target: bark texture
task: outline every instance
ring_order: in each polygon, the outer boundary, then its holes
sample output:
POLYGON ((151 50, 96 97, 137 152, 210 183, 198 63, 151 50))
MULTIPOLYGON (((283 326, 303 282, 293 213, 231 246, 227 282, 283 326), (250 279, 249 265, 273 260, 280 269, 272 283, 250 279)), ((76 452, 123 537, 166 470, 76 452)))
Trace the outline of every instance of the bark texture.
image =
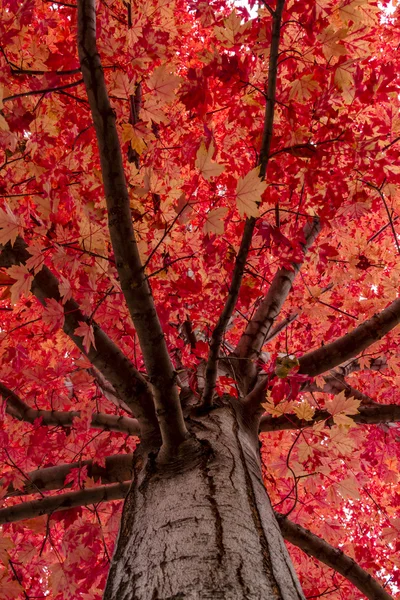
POLYGON ((256 428, 250 428, 243 423, 231 405, 224 400, 225 405, 216 408, 206 415, 191 417, 189 427, 193 437, 182 445, 179 452, 167 463, 159 464, 156 457, 137 454, 134 463, 135 479, 125 503, 120 532, 104 596, 104 600, 167 600, 178 599, 199 600, 214 599, 233 600, 245 598, 249 600, 300 600, 304 597, 292 566, 262 481, 256 428))

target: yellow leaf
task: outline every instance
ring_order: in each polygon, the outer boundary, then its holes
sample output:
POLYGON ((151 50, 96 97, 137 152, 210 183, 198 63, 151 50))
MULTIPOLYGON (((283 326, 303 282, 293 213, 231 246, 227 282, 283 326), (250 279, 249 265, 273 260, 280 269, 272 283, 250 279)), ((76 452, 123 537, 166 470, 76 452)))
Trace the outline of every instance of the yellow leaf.
POLYGON ((307 400, 303 400, 300 404, 294 407, 294 412, 299 419, 302 419, 308 421, 312 420, 315 412, 315 408, 310 405, 307 400))
POLYGON ((32 282, 33 282, 33 276, 24 265, 14 265, 7 270, 7 274, 11 277, 16 280, 10 289, 11 295, 11 300, 12 304, 15 304, 21 296, 23 294, 29 294, 32 282))
POLYGON ((224 232, 224 223, 223 219, 229 209, 225 207, 221 207, 211 210, 207 215, 207 219, 204 225, 204 231, 207 235, 208 233, 223 234, 224 232))
POLYGON ((207 151, 206 147, 203 141, 197 152, 195 164, 196 168, 200 171, 204 178, 209 181, 211 177, 215 177, 220 175, 224 171, 225 167, 216 163, 212 159, 214 152, 214 146, 213 142, 211 142, 207 151))
POLYGON ((175 98, 175 93, 174 91, 178 86, 181 80, 181 78, 169 73, 166 66, 157 67, 147 82, 149 89, 153 91, 157 99, 159 99, 167 103, 173 101, 175 98))
POLYGON ((350 438, 348 430, 342 427, 335 425, 329 430, 329 434, 330 440, 332 445, 338 453, 344 455, 348 455, 352 453, 355 446, 354 441, 350 438))
POLYGON ((247 26, 247 24, 241 25, 241 19, 234 10, 233 10, 229 16, 224 20, 224 26, 222 27, 217 26, 214 29, 215 34, 218 39, 225 43, 224 46, 230 46, 234 45, 237 37, 247 26))
POLYGON ((258 203, 261 202, 261 197, 267 186, 265 182, 260 180, 259 173, 259 167, 257 167, 249 172, 245 177, 238 180, 236 192, 236 201, 239 212, 241 216, 245 215, 249 217, 259 217, 258 203))
POLYGON ((345 498, 351 498, 356 500, 359 499, 359 491, 357 481, 354 476, 351 476, 346 479, 338 483, 337 486, 339 493, 345 498))
POLYGON ((130 141, 131 146, 140 156, 146 148, 146 144, 142 138, 138 136, 136 132, 134 127, 128 123, 122 124, 122 139, 124 143, 130 141))
POLYGON ((354 99, 355 95, 354 74, 354 66, 353 61, 347 61, 336 68, 334 79, 335 83, 342 92, 343 98, 346 104, 350 104, 354 99))
POLYGON ((331 401, 326 402, 326 407, 327 409, 333 417, 334 422, 338 425, 347 425, 351 424, 351 420, 344 418, 346 414, 347 415, 353 415, 358 413, 358 408, 360 404, 360 401, 353 398, 354 397, 346 398, 344 393, 346 392, 342 391, 331 401))
POLYGON ((14 548, 15 546, 14 542, 8 538, 3 535, 0 539, 0 560, 6 567, 9 561, 9 555, 8 551, 14 548))
POLYGON ((0 131, 9 131, 9 127, 7 122, 3 116, 3 115, 0 114, 0 131))
POLYGON ((350 21, 359 26, 365 25, 372 26, 378 25, 378 14, 380 11, 379 7, 375 5, 369 0, 353 0, 350 2, 342 2, 342 5, 339 9, 339 14, 343 23, 348 24, 350 21))
POLYGON ((9 240, 13 245, 21 228, 21 224, 19 216, 15 215, 7 204, 4 205, 5 210, 0 209, 0 244, 6 244, 9 240))
POLYGON ((323 389, 326 383, 325 378, 321 375, 317 375, 314 380, 316 385, 320 388, 323 389))
POLYGON ((334 56, 340 56, 346 54, 346 50, 345 46, 340 44, 341 40, 345 39, 348 31, 347 28, 341 28, 336 30, 330 25, 317 37, 322 44, 322 50, 326 59, 328 61, 334 56))
POLYGON ((262 406, 266 412, 272 415, 277 417, 285 414, 292 411, 293 403, 292 401, 284 401, 275 406, 275 405, 272 399, 271 392, 267 390, 266 401, 262 406))
POLYGON ((313 93, 320 90, 320 86, 318 82, 314 78, 313 80, 313 75, 306 75, 295 81, 291 84, 291 89, 289 95, 289 100, 295 99, 299 102, 303 102, 308 100, 312 97, 313 93))

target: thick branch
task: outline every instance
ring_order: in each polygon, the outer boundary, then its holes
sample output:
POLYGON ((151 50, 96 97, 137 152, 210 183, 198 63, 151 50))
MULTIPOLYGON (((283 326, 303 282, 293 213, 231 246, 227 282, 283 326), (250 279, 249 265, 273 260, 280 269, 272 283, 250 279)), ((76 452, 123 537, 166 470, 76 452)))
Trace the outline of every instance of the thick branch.
POLYGON ((217 324, 212 334, 206 368, 205 375, 205 382, 202 401, 204 407, 210 407, 212 403, 217 376, 219 354, 225 331, 229 321, 235 308, 239 293, 244 270, 251 243, 256 220, 253 217, 246 220, 246 222, 241 244, 236 260, 231 283, 227 299, 217 324))
POLYGON ((400 299, 397 299, 385 309, 368 320, 363 323, 351 332, 336 340, 302 356, 299 360, 300 364, 299 372, 307 375, 314 376, 321 374, 356 356, 383 337, 390 331, 400 323, 400 299))
POLYGON ((116 116, 110 104, 101 63, 96 44, 96 23, 95 0, 79 0, 78 5, 78 53, 97 138, 108 213, 109 230, 121 286, 137 333, 147 372, 154 391, 156 410, 164 445, 175 446, 187 438, 188 433, 184 422, 175 379, 175 375, 151 292, 140 258, 133 228, 129 196, 124 173, 121 150, 116 127, 116 116))
MULTIPOLYGON (((129 360, 104 332, 97 323, 83 314, 75 301, 71 299, 64 304, 65 321, 63 330, 113 386, 123 401, 130 407, 140 423, 142 440, 157 434, 158 428, 151 392, 145 379, 129 360), (79 322, 86 322, 92 324, 95 342, 95 349, 92 345, 87 353, 83 347, 83 338, 74 334, 75 329, 79 326, 79 322)), ((35 276, 31 288, 32 293, 36 296, 40 303, 45 306, 47 299, 53 298, 60 302, 59 284, 57 279, 45 265, 35 276)), ((0 267, 9 267, 15 264, 24 264, 30 256, 25 243, 21 238, 17 238, 13 246, 9 243, 4 246, 0 254, 0 267)))
POLYGON ((106 457, 104 467, 99 465, 91 460, 87 460, 79 462, 59 465, 35 470, 26 474, 26 485, 21 489, 15 489, 11 484, 8 488, 6 496, 20 496, 45 491, 60 489, 66 487, 64 483, 67 476, 72 470, 87 467, 87 475, 96 481, 100 480, 101 484, 104 485, 118 482, 121 483, 131 480, 132 476, 132 454, 122 454, 106 457))
POLYGON ((102 502, 116 500, 124 498, 128 491, 130 486, 130 482, 105 486, 101 486, 44 498, 15 505, 0 510, 0 525, 7 523, 16 522, 81 506, 85 506, 102 502))
POLYGON ((276 516, 284 539, 289 542, 298 547, 310 556, 314 557, 339 573, 352 583, 354 586, 370 600, 393 600, 392 596, 367 572, 363 569, 351 558, 338 549, 334 547, 308 530, 290 521, 286 518, 276 513, 276 516))
MULTIPOLYGON (((294 414, 289 414, 276 417, 269 415, 262 416, 260 422, 260 432, 266 432, 284 430, 298 429, 306 427, 310 427, 315 423, 322 420, 331 420, 331 415, 328 411, 320 410, 314 414, 313 420, 305 421, 300 419, 294 414)), ((368 424, 374 424, 393 423, 400 422, 400 405, 395 404, 383 405, 376 404, 372 406, 360 406, 358 413, 351 416, 355 423, 368 424)))
MULTIPOLYGON (((10 389, 0 383, 0 393, 6 401, 6 412, 11 416, 20 420, 32 423, 37 419, 41 419, 43 425, 53 426, 72 427, 74 418, 79 418, 81 412, 77 411, 60 411, 33 409, 24 402, 10 389)), ((138 421, 131 418, 101 413, 93 413, 90 428, 127 433, 125 434, 139 436, 140 430, 138 421)))
MULTIPOLYGON (((234 354, 241 358, 245 358, 252 359, 258 356, 264 343, 270 332, 292 287, 294 280, 303 263, 293 263, 293 270, 281 269, 275 274, 268 292, 259 306, 253 317, 249 322, 235 350, 234 354)), ((305 241, 303 248, 305 254, 315 240, 320 230, 319 218, 315 218, 307 224, 304 230, 305 241)))
MULTIPOLYGON (((236 305, 254 230, 256 221, 255 217, 250 217, 246 221, 240 247, 236 260, 231 283, 225 305, 211 338, 209 354, 206 367, 205 378, 205 384, 202 398, 203 406, 207 408, 212 405, 218 369, 217 365, 221 346, 226 328, 236 305)), ((260 173, 260 179, 264 181, 267 168, 272 138, 276 96, 277 71, 281 24, 284 0, 277 0, 277 5, 273 15, 272 28, 272 34, 268 73, 268 82, 263 132, 259 159, 260 173)))
POLYGON ((352 397, 361 401, 362 404, 367 405, 373 405, 377 403, 372 398, 349 385, 343 378, 335 374, 335 371, 332 371, 333 375, 325 378, 325 384, 321 387, 314 383, 308 383, 303 387, 303 391, 312 391, 323 392, 333 394, 337 394, 344 391, 346 397, 352 397))

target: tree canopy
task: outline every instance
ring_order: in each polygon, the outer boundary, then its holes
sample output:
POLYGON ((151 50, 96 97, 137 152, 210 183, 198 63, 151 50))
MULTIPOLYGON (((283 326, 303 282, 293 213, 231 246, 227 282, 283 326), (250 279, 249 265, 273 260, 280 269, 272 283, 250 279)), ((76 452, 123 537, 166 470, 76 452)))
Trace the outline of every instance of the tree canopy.
POLYGON ((157 432, 167 450, 188 436, 181 408, 186 392, 196 396, 205 410, 225 393, 264 406, 260 424, 264 482, 283 529, 306 598, 359 599, 361 589, 354 581, 370 574, 380 583, 376 598, 395 597, 400 588, 400 401, 399 300, 400 136, 400 29, 397 2, 360 0, 279 0, 273 3, 170 0, 99 0, 96 41, 86 1, 3 0, 0 66, 0 307, 1 481, 0 598, 101 599, 119 525, 121 504, 130 483, 132 454, 140 441, 157 432))

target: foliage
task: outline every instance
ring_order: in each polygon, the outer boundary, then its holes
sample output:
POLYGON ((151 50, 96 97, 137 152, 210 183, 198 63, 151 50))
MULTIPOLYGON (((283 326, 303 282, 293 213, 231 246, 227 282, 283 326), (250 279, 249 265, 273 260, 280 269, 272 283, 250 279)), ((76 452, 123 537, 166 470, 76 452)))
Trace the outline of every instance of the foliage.
MULTIPOLYGON (((360 407, 396 404, 400 373, 399 330, 377 330, 374 338, 330 374, 329 367, 313 374, 301 369, 301 356, 348 333, 398 298, 400 248, 396 232, 400 211, 399 8, 370 0, 286 0, 279 49, 274 123, 265 182, 260 177, 260 149, 262 144, 271 41, 271 9, 267 4, 165 0, 100 0, 97 11, 98 44, 121 145, 138 248, 176 373, 188 376, 192 391, 201 394, 195 371, 206 362, 213 331, 226 301, 247 217, 257 217, 236 306, 222 337, 221 354, 228 357, 241 341, 244 328, 260 306, 278 269, 285 270, 295 280, 285 303, 270 319, 262 350, 251 358, 265 374, 268 393, 263 406, 272 419, 297 417, 300 427, 271 430, 261 435, 265 482, 274 508, 344 551, 395 593, 400 587, 400 549, 399 426, 393 422, 356 423, 360 407), (322 230, 304 258, 305 226, 317 215, 322 230)), ((24 238, 30 258, 5 265, 0 277, 0 381, 34 410, 76 412, 66 426, 46 415, 17 415, 4 391, 0 427, 3 507, 60 492, 31 490, 29 497, 6 497, 10 487, 21 490, 32 470, 67 463, 78 463, 63 482, 70 492, 98 486, 81 462, 90 459, 102 467, 107 456, 134 451, 138 439, 124 431, 93 430, 93 413, 132 416, 132 410, 92 365, 98 324, 143 375, 146 369, 137 333, 124 300, 109 232, 99 152, 77 53, 76 7, 73 2, 4 0, 1 28, 0 141, 3 156, 0 174, 0 243, 7 248, 24 238), (30 290, 45 265, 60 280, 59 295, 36 300, 30 290), (71 331, 71 297, 78 303, 81 314, 71 331)), ((3 525, 0 543, 0 598, 100 599, 119 522, 121 502, 106 502, 3 525)), ((360 598, 359 592, 346 580, 291 545, 290 550, 307 597, 360 598)), ((230 371, 218 376, 216 392, 238 395, 239 368, 232 357, 230 371)))

